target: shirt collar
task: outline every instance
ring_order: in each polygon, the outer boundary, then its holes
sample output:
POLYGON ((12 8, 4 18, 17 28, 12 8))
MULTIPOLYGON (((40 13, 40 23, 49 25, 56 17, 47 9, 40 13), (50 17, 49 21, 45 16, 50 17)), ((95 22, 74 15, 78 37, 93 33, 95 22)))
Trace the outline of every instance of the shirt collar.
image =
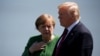
POLYGON ((78 24, 80 20, 76 20, 78 21, 75 21, 72 25, 67 28, 69 33, 73 27, 78 24))

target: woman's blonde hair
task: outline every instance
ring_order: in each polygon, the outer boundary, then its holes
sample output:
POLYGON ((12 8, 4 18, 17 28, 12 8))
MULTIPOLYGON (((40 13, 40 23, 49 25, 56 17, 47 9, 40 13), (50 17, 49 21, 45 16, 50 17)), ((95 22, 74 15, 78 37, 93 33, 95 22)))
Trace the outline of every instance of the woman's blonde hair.
POLYGON ((47 14, 44 14, 40 15, 37 19, 35 23, 36 29, 38 29, 38 28, 41 24, 45 24, 46 22, 46 20, 50 19, 51 20, 54 27, 55 27, 55 21, 52 15, 47 14))

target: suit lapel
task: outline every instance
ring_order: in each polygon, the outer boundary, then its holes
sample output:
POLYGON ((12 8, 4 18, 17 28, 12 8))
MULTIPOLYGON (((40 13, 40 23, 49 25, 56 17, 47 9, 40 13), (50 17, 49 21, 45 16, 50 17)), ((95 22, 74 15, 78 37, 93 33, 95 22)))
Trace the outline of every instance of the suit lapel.
POLYGON ((66 45, 67 44, 71 44, 70 43, 77 38, 76 36, 78 32, 77 29, 77 28, 82 27, 79 25, 82 25, 80 21, 76 26, 75 25, 69 33, 65 40, 66 45))

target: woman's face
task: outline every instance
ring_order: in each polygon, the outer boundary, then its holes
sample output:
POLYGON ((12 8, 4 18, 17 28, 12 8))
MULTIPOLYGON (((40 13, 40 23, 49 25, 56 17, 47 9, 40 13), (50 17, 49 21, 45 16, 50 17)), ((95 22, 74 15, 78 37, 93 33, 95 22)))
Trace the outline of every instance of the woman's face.
POLYGON ((39 31, 42 35, 42 36, 49 37, 53 34, 54 28, 52 21, 49 19, 48 18, 44 24, 39 25, 38 29, 39 31))

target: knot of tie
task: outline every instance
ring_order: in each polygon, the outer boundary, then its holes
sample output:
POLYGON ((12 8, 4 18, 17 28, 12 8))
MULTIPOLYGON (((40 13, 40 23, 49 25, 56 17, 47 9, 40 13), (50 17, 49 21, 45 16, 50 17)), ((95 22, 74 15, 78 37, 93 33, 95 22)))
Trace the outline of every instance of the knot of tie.
POLYGON ((66 37, 68 31, 69 30, 65 28, 63 34, 61 36, 62 39, 66 37))

